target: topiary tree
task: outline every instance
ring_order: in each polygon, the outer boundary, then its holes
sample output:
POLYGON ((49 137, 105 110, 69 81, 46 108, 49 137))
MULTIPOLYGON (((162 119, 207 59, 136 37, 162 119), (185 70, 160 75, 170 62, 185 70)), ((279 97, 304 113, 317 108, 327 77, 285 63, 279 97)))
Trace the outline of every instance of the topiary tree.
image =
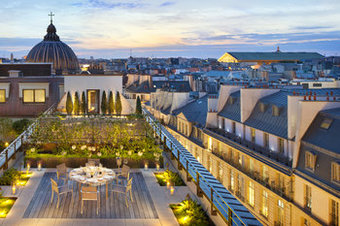
POLYGON ((106 93, 107 92, 103 91, 101 105, 101 110, 103 115, 105 115, 107 111, 107 103, 108 105, 107 100, 106 93))
POLYGON ((74 109, 74 113, 75 115, 79 115, 80 109, 80 105, 79 100, 80 102, 78 92, 75 92, 75 96, 73 108, 74 109))
POLYGON ((120 94, 117 90, 116 95, 116 101, 115 106, 116 114, 119 115, 121 114, 122 110, 122 105, 120 97, 120 94))
POLYGON ((80 108, 81 113, 85 115, 86 113, 86 104, 85 93, 83 90, 82 94, 80 108))
POLYGON ((13 121, 12 128, 17 132, 15 133, 20 134, 22 133, 28 128, 31 123, 31 121, 27 119, 20 119, 22 120, 18 120, 14 122, 13 121))
POLYGON ((71 115, 73 110, 73 104, 70 92, 68 92, 67 95, 66 106, 66 110, 68 115, 71 115))
POLYGON ((135 113, 139 115, 142 114, 142 108, 140 96, 137 97, 136 105, 136 109, 135 113))
POLYGON ((110 115, 114 113, 115 107, 115 105, 112 91, 111 90, 109 94, 108 105, 108 111, 110 115))

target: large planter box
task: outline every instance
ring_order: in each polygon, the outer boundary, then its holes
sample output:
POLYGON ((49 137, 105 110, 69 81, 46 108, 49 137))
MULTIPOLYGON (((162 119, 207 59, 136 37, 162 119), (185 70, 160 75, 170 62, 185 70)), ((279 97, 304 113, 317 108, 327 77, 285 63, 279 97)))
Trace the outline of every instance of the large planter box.
MULTIPOLYGON (((56 166, 60 164, 65 163, 67 167, 72 168, 78 168, 85 165, 88 161, 91 158, 81 157, 73 157, 67 158, 69 157, 62 158, 58 157, 40 158, 30 158, 26 157, 25 160, 26 163, 30 163, 31 168, 36 168, 38 164, 38 162, 41 162, 42 166, 42 168, 56 168, 56 166)), ((132 168, 144 168, 146 162, 148 163, 148 167, 151 168, 156 168, 156 163, 158 163, 154 160, 147 160, 143 159, 139 160, 128 159, 128 163, 127 165, 132 168)), ((117 168, 116 159, 117 158, 102 158, 101 157, 100 162, 104 167, 111 168, 117 168)), ((161 156, 160 159, 159 163, 161 168, 163 168, 163 159, 161 156)), ((123 160, 122 163, 123 165, 123 160)))

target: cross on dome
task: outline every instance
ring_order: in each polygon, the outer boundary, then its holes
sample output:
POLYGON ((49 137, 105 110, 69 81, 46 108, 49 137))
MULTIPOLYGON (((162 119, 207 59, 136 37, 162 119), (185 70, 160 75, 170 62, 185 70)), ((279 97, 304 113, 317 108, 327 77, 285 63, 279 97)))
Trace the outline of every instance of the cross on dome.
POLYGON ((52 24, 53 20, 53 16, 55 16, 55 13, 54 15, 51 11, 50 14, 47 15, 50 17, 50 21, 52 24))

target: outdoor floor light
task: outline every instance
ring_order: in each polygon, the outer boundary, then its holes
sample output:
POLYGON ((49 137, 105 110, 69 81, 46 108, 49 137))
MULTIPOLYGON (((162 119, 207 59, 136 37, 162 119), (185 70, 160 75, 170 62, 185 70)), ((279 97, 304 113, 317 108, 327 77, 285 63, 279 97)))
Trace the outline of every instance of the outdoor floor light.
POLYGON ((28 174, 30 169, 30 163, 27 163, 27 169, 26 174, 28 174))
POLYGON ((16 182, 12 182, 12 195, 15 195, 16 193, 16 182))

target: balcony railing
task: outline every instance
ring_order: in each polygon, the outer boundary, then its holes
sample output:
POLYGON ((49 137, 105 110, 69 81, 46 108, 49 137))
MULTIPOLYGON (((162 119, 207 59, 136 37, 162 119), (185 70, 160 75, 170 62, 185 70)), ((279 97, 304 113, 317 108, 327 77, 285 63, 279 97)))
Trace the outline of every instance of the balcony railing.
MULTIPOLYGON (((9 144, 9 146, 4 149, 0 154, 0 168, 3 169, 7 169, 9 160, 14 156, 21 147, 22 145, 29 137, 33 132, 35 128, 37 121, 36 119, 28 128, 13 141, 9 144)), ((51 113, 55 108, 55 105, 53 105, 45 111, 42 115, 47 115, 51 113)))
POLYGON ((290 189, 286 189, 286 187, 278 186, 277 186, 275 182, 271 184, 269 182, 269 178, 264 178, 256 171, 252 171, 243 166, 236 161, 234 161, 229 157, 231 156, 225 157, 224 157, 218 153, 213 152, 212 153, 216 156, 225 161, 232 166, 254 180, 258 182, 269 189, 287 200, 292 200, 292 190, 290 189))
POLYGON ((151 125, 155 132, 164 142, 166 149, 170 150, 172 155, 177 159, 179 168, 185 170, 187 174, 187 179, 192 178, 196 184, 197 194, 200 198, 203 194, 208 199, 211 205, 211 214, 217 214, 214 212, 218 212, 228 225, 262 225, 238 200, 205 168, 193 157, 191 153, 182 146, 153 116, 145 109, 143 110, 146 120, 151 125))
POLYGON ((261 146, 246 140, 240 137, 235 134, 230 133, 221 129, 215 128, 207 128, 207 130, 222 136, 231 140, 232 141, 242 145, 243 146, 251 150, 261 154, 287 166, 291 167, 292 165, 292 160, 288 157, 283 154, 276 152, 275 152, 268 148, 264 147, 261 146))

